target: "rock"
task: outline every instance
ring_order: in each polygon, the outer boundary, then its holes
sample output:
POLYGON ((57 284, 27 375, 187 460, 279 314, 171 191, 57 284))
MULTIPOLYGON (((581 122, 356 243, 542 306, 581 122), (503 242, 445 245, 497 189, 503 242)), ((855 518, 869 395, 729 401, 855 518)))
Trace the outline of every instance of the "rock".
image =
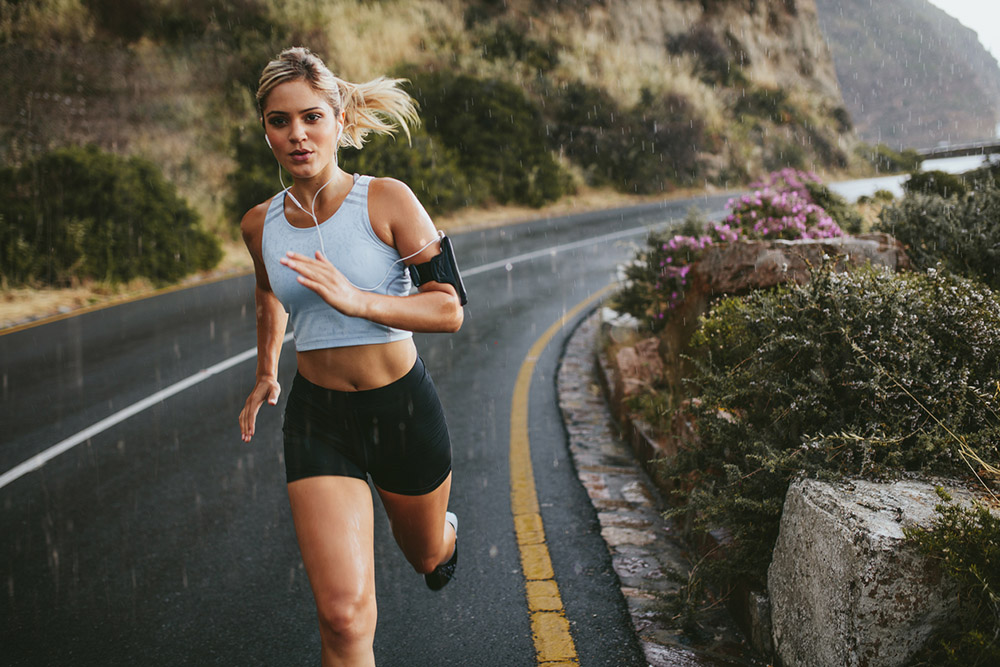
POLYGON ((641 328, 641 322, 635 317, 626 313, 619 313, 606 306, 601 308, 601 316, 602 328, 613 341, 620 343, 632 336, 641 328))
POLYGON ((708 309, 713 299, 726 295, 746 294, 755 289, 767 288, 788 282, 803 284, 809 281, 811 269, 820 267, 828 258, 840 270, 869 263, 896 271, 909 269, 911 264, 901 243, 888 234, 877 233, 824 239, 745 241, 709 247, 700 260, 692 264, 683 300, 674 310, 663 334, 663 355, 666 371, 664 379, 673 396, 683 396, 682 382, 693 370, 684 356, 691 336, 699 325, 699 319, 708 309))
POLYGON ((758 591, 753 591, 748 594, 747 612, 749 617, 750 639, 751 646, 762 655, 773 655, 772 633, 770 600, 768 596, 758 591))
POLYGON ((736 294, 789 282, 803 284, 809 280, 810 270, 820 267, 826 257, 835 260, 839 271, 849 266, 860 266, 868 263, 896 270, 908 269, 911 264, 901 244, 888 234, 869 234, 855 237, 848 236, 817 240, 809 239, 790 241, 783 240, 742 242, 723 245, 708 250, 702 260, 695 264, 692 271, 694 283, 703 285, 711 294, 736 294))
POLYGON ((622 396, 630 396, 639 392, 642 388, 650 385, 663 375, 663 364, 658 351, 659 345, 659 338, 651 337, 638 342, 634 346, 621 348, 616 355, 616 362, 622 385, 622 396))
MULTIPOLYGON (((931 483, 911 481, 888 483, 854 481, 835 484, 805 479, 794 482, 787 493, 778 537, 768 575, 773 645, 785 667, 840 665, 872 667, 904 665, 954 609, 957 602, 949 581, 904 538, 903 525, 929 526, 936 514, 934 507, 941 502, 931 483)), ((947 488, 957 502, 970 502, 973 496, 963 489, 947 488)))

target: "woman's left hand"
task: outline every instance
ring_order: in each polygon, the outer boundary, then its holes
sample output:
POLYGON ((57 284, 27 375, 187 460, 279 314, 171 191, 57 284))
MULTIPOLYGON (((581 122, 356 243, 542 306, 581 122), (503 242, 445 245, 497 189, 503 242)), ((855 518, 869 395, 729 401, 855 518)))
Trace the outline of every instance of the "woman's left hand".
POLYGON ((363 309, 365 293, 353 286, 348 279, 318 250, 314 259, 291 251, 281 259, 281 263, 299 273, 298 281, 315 292, 329 305, 345 315, 359 317, 363 316, 363 309))

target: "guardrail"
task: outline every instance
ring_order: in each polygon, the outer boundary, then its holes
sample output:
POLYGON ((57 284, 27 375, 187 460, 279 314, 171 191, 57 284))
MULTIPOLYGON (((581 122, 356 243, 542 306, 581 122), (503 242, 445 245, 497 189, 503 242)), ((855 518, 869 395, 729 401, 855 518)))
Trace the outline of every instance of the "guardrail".
POLYGON ((933 159, 993 154, 1000 153, 1000 139, 992 141, 950 145, 923 149, 918 149, 916 152, 925 159, 933 159))

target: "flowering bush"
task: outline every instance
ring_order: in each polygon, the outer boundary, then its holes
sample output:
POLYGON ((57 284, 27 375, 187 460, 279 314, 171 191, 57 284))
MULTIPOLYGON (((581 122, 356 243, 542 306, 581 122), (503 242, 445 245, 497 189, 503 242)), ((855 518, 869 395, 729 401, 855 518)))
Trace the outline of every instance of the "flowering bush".
POLYGON ((729 201, 730 215, 725 218, 725 223, 740 230, 744 239, 778 239, 827 238, 844 235, 842 231, 826 210, 814 202, 810 185, 821 183, 814 173, 787 168, 768 175, 763 181, 753 184, 754 191, 729 201))
POLYGON ((827 238, 844 235, 842 230, 825 211, 795 190, 777 191, 766 188, 742 196, 738 201, 730 203, 732 211, 725 221, 741 231, 744 239, 810 239, 827 238))
POLYGON ((735 242, 739 240, 804 239, 828 238, 843 235, 843 231, 834 219, 814 201, 813 192, 824 192, 824 198, 832 201, 832 196, 813 173, 784 169, 770 174, 762 182, 752 184, 753 191, 729 202, 730 214, 720 223, 709 223, 696 214, 690 214, 682 227, 674 232, 650 234, 647 247, 626 270, 627 285, 618 295, 615 306, 647 323, 653 331, 662 328, 669 319, 669 315, 683 299, 692 264, 700 259, 705 249, 714 244, 735 242))

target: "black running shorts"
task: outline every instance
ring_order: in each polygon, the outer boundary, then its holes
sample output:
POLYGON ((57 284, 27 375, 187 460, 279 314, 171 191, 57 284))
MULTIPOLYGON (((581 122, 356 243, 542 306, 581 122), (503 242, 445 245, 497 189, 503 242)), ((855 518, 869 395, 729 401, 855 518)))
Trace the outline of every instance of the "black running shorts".
POLYGON ((348 476, 367 481, 367 475, 382 490, 407 495, 422 495, 434 490, 446 479, 451 470, 451 445, 443 410, 431 377, 419 356, 413 367, 405 376, 385 387, 348 393, 317 386, 296 373, 286 405, 283 428, 286 478, 289 483, 306 477, 322 475, 348 476))

